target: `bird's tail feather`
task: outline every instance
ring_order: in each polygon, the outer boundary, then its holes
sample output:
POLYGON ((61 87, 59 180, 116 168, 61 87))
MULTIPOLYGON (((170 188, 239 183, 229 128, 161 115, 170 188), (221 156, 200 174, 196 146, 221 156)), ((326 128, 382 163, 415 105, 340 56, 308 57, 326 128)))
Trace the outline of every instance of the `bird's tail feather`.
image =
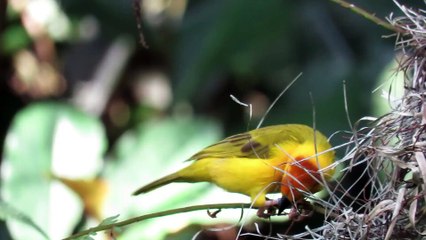
POLYGON ((133 193, 133 195, 137 195, 148 192, 172 182, 178 182, 180 178, 180 177, 178 174, 174 173, 154 181, 140 188, 133 193))

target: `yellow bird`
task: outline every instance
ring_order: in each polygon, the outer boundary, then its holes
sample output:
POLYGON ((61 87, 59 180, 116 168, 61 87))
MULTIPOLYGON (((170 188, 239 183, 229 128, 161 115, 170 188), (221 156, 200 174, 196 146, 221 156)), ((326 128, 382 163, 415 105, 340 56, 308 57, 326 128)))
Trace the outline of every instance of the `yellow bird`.
POLYGON ((271 212, 271 208, 280 205, 282 201, 266 199, 266 194, 281 191, 285 201, 289 203, 302 199, 305 192, 313 193, 321 190, 323 180, 329 181, 334 173, 333 163, 335 154, 327 139, 324 135, 308 126, 299 124, 287 124, 270 126, 231 136, 198 152, 187 160, 195 160, 188 166, 178 171, 150 183, 138 189, 133 195, 145 193, 172 182, 210 182, 230 192, 241 193, 250 197, 254 207, 259 208, 258 217, 268 217, 271 212))

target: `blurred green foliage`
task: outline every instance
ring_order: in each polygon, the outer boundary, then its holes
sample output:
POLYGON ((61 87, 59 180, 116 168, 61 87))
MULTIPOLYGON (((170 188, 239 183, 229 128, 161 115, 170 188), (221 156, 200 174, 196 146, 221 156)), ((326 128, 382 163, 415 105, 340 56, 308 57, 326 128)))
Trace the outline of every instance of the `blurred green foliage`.
POLYGON ((2 35, 1 40, 0 38, 1 48, 3 52, 4 50, 4 53, 11 54, 22 48, 27 47, 31 40, 23 27, 19 25, 15 25, 8 28, 2 35))
MULTIPOLYGON (((69 194, 64 196, 61 190, 57 190, 51 175, 56 174, 63 174, 64 176, 85 177, 96 174, 98 170, 96 166, 105 149, 105 136, 98 120, 88 116, 69 106, 63 104, 51 102, 52 103, 34 104, 23 110, 16 116, 6 138, 5 148, 2 167, 2 185, 1 192, 4 200, 27 215, 54 239, 68 234, 70 225, 77 224, 82 210, 81 204, 74 198, 67 199, 69 194), (62 205, 66 203, 66 211, 62 205), (68 230, 64 232, 64 228, 68 230)), ((34 233, 33 229, 28 227, 19 220, 10 219, 7 223, 12 236, 16 239, 46 239, 42 236, 34 233)))

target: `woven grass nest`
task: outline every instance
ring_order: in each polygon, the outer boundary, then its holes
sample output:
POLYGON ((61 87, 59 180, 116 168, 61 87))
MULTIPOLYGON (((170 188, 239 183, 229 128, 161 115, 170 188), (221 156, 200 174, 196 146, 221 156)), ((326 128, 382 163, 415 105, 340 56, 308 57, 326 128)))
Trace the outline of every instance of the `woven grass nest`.
POLYGON ((337 161, 339 165, 344 166, 340 171, 342 175, 334 186, 329 187, 330 201, 322 201, 314 198, 310 199, 317 205, 324 209, 325 219, 324 225, 315 229, 306 228, 305 232, 293 236, 278 235, 277 239, 426 239, 426 82, 426 11, 409 9, 395 1, 402 13, 402 17, 389 16, 387 20, 394 27, 396 40, 395 48, 397 52, 399 66, 395 73, 402 73, 404 77, 403 84, 404 89, 402 97, 397 99, 391 99, 389 93, 389 100, 392 110, 383 116, 375 117, 365 117, 356 122, 352 128, 351 137, 347 144, 338 147, 346 147, 346 153, 344 157, 337 161), (358 184, 363 184, 362 191, 357 191, 353 194, 352 188, 359 188, 358 184), (361 166, 358 170, 358 178, 352 173, 357 166, 361 166), (345 184, 345 179, 352 178, 352 184, 345 184))

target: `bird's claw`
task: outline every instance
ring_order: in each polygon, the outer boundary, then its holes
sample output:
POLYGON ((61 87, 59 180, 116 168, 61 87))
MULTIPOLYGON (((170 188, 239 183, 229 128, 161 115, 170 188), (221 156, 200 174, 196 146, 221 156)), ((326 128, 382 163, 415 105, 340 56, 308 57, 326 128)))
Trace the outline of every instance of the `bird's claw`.
POLYGON ((300 200, 297 206, 292 208, 289 213, 288 216, 290 220, 297 222, 301 221, 312 216, 314 211, 313 212, 312 206, 310 203, 304 200, 300 200))
POLYGON ((266 200, 265 205, 259 208, 257 212, 257 216, 261 218, 268 218, 272 216, 277 214, 277 207, 281 206, 280 205, 280 199, 276 199, 272 200, 266 200))
POLYGON ((290 201, 284 197, 279 199, 271 200, 266 200, 265 205, 259 208, 257 212, 257 216, 261 218, 268 218, 274 215, 279 215, 286 209, 292 208, 288 214, 288 216, 291 220, 296 221, 301 221, 306 218, 311 217, 313 213, 312 206, 310 203, 302 199, 298 201, 296 205, 292 205, 290 201))

